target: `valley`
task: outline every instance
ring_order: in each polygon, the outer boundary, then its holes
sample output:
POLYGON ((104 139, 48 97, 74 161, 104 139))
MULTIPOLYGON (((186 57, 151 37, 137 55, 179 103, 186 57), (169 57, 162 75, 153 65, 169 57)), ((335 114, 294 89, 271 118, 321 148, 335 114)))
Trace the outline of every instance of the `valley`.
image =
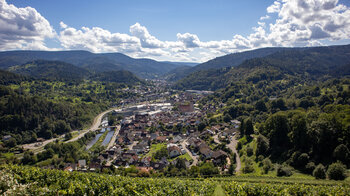
POLYGON ((348 166, 350 158, 349 148, 350 106, 349 80, 347 72, 349 45, 329 48, 284 49, 280 48, 252 51, 253 55, 245 53, 219 57, 213 62, 196 65, 190 69, 199 70, 185 76, 176 75, 177 71, 162 75, 142 78, 127 70, 113 70, 95 73, 92 69, 81 68, 57 59, 53 61, 32 59, 22 65, 11 66, 5 71, 1 71, 1 134, 1 157, 2 168, 9 176, 36 168, 46 169, 42 172, 62 170, 73 175, 88 172, 87 178, 98 173, 104 179, 103 175, 122 176, 134 178, 147 177, 151 179, 164 178, 171 181, 172 177, 182 178, 188 187, 187 178, 199 180, 210 179, 207 192, 224 192, 231 195, 240 187, 245 187, 241 182, 255 183, 253 192, 265 185, 258 184, 261 180, 279 184, 274 189, 282 190, 293 189, 284 185, 290 181, 303 183, 308 180, 318 179, 310 182, 329 191, 335 191, 331 180, 341 180, 342 192, 349 187, 348 166), (215 66, 215 62, 231 61, 232 59, 242 59, 240 63, 227 67, 207 68, 207 66, 215 66), (332 168, 342 173, 332 177, 332 168), (16 168, 10 164, 28 165, 16 168), (239 184, 228 182, 231 178, 239 184), (280 178, 278 183, 272 179, 280 178), (308 67, 303 66, 306 60, 308 67))

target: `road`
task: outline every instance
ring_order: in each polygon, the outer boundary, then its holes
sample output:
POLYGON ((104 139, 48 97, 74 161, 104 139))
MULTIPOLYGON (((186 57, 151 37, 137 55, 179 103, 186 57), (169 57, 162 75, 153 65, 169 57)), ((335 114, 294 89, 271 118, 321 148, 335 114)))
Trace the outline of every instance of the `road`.
POLYGON ((222 144, 221 143, 218 138, 218 134, 217 134, 213 136, 214 142, 218 144, 222 144))
POLYGON ((137 141, 132 141, 134 142, 127 147, 129 148, 127 149, 132 150, 134 146, 139 142, 137 141))
MULTIPOLYGON (((111 108, 97 115, 94 119, 93 123, 89 129, 80 131, 79 135, 75 137, 70 140, 66 141, 66 143, 69 142, 75 141, 79 139, 84 136, 87 132, 97 130, 101 123, 102 119, 103 116, 108 113, 116 109, 118 109, 118 107, 114 107, 116 108, 111 108)), ((54 138, 47 140, 43 141, 41 145, 38 142, 27 144, 22 145, 22 148, 26 150, 27 149, 32 151, 36 154, 43 151, 44 150, 44 146, 58 139, 64 138, 65 135, 62 135, 58 138, 54 138)))
POLYGON ((116 108, 111 108, 101 113, 95 117, 93 123, 89 129, 80 131, 79 135, 75 137, 70 140, 66 141, 66 143, 75 141, 81 138, 87 133, 91 131, 94 131, 98 129, 101 124, 102 119, 104 115, 114 110, 120 108, 118 107, 114 107, 116 108))
POLYGON ((193 162, 190 166, 190 167, 192 166, 196 166, 198 162, 198 158, 197 157, 192 155, 192 154, 188 149, 186 146, 187 142, 187 140, 184 140, 181 144, 183 149, 185 149, 185 150, 189 155, 191 157, 193 161, 193 162))
POLYGON ((236 154, 236 167, 235 172, 238 173, 240 172, 241 167, 241 163, 239 155, 236 148, 237 144, 238 140, 237 142, 236 136, 232 136, 234 137, 231 137, 230 143, 228 144, 227 145, 228 148, 232 150, 232 152, 236 154))
POLYGON ((36 150, 40 148, 45 146, 45 145, 54 141, 57 139, 62 138, 65 136, 63 135, 58 138, 54 138, 47 140, 46 140, 42 142, 38 142, 27 144, 22 145, 22 148, 25 149, 32 150, 36 150))
POLYGON ((113 136, 112 137, 106 149, 107 149, 111 148, 114 144, 117 136, 119 133, 121 127, 119 124, 116 128, 116 129, 113 136))

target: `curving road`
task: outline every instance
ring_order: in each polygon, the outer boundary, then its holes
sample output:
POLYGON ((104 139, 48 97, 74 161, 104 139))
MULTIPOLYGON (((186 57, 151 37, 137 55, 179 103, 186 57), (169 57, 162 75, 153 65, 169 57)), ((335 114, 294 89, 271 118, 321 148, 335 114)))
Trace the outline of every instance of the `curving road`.
MULTIPOLYGON (((97 115, 94 119, 93 123, 89 129, 80 131, 79 135, 75 137, 70 140, 66 141, 66 143, 69 142, 75 141, 79 139, 84 136, 87 132, 94 131, 98 129, 101 123, 103 116, 108 113, 116 109, 118 109, 118 107, 113 107, 115 108, 111 108, 97 115)), ((28 149, 32 151, 36 154, 43 151, 45 145, 54 141, 57 139, 65 138, 63 137, 65 136, 64 134, 57 138, 53 138, 48 140, 43 141, 41 144, 37 142, 28 144, 21 145, 23 149, 28 149)))
POLYGON ((75 141, 81 138, 87 133, 91 131, 96 131, 99 127, 101 124, 102 119, 104 115, 116 109, 118 109, 118 107, 114 107, 116 108, 111 108, 97 115, 94 119, 93 123, 89 129, 80 131, 79 135, 65 142, 66 143, 75 141))
POLYGON ((238 173, 240 172, 241 166, 241 161, 238 153, 236 147, 238 142, 236 138, 236 136, 232 136, 234 137, 231 137, 230 143, 228 144, 227 145, 228 148, 232 150, 232 152, 236 154, 236 167, 235 172, 238 173))
POLYGON ((183 148, 188 153, 191 158, 192 158, 193 162, 190 166, 190 167, 192 166, 196 166, 198 162, 198 158, 197 157, 192 155, 192 154, 188 149, 186 146, 187 142, 187 138, 186 140, 184 140, 181 144, 183 148))

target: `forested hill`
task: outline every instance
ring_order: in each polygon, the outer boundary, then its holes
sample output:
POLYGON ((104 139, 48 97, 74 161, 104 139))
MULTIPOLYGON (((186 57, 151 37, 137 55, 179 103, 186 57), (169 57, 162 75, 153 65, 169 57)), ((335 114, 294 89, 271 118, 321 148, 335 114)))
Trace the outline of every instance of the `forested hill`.
POLYGON ((193 73, 177 82, 175 87, 179 89, 215 90, 224 87, 234 81, 246 80, 247 82, 252 81, 256 83, 263 80, 281 80, 282 78, 291 77, 308 80, 317 80, 326 77, 338 77, 350 74, 349 73, 350 57, 350 45, 341 46, 321 47, 287 50, 280 51, 262 58, 256 58, 245 61, 238 66, 234 67, 228 67, 217 69, 204 70, 193 73))
POLYGON ((106 72, 98 73, 90 77, 91 80, 95 80, 105 82, 110 82, 123 83, 130 84, 143 83, 143 81, 141 80, 136 76, 132 73, 128 71, 122 70, 118 71, 110 71, 106 72))
POLYGON ((200 71, 204 71, 210 69, 216 69, 226 67, 232 67, 240 65, 240 64, 246 60, 254 58, 263 57, 274 53, 279 51, 288 50, 297 50, 297 48, 260 48, 262 49, 258 49, 249 51, 234 53, 219 57, 213 59, 201 64, 191 67, 182 67, 181 69, 177 69, 173 70, 166 74, 166 78, 171 81, 176 81, 185 77, 193 73, 200 71))
POLYGON ((132 58, 126 55, 119 53, 93 53, 86 51, 8 51, 4 52, 0 52, 0 69, 6 69, 12 66, 21 65, 30 61, 40 60, 61 61, 72 64, 79 67, 88 69, 94 72, 102 72, 109 71, 126 70, 130 71, 139 76, 145 78, 153 78, 166 73, 179 66, 181 66, 177 64, 160 62, 150 59, 140 59, 132 58))
POLYGON ((89 76, 90 72, 85 69, 77 67, 71 64, 63 62, 57 61, 36 60, 36 61, 29 62, 25 64, 17 66, 13 66, 8 69, 9 71, 20 74, 25 75, 31 76, 38 79, 61 80, 80 80, 89 76))

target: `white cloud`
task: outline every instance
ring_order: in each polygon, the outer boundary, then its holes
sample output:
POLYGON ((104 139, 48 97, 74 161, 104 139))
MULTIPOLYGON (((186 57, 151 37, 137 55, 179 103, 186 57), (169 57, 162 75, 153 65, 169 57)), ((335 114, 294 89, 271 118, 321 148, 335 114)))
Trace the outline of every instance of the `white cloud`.
POLYGON ((63 22, 59 23, 61 29, 58 36, 49 23, 49 22, 32 7, 20 8, 7 4, 4 0, 0 0, 0 46, 2 50, 15 49, 39 49, 46 50, 50 49, 45 46, 45 39, 50 38, 57 38, 61 45, 65 49, 82 49, 94 52, 121 52, 133 57, 148 58, 154 58, 160 60, 187 61, 201 61, 208 60, 217 56, 224 55, 229 53, 269 46, 312 46, 321 45, 324 40, 330 41, 346 39, 350 39, 350 10, 347 6, 339 4, 338 0, 277 0, 270 6, 266 10, 266 15, 262 17, 257 21, 258 25, 252 28, 252 33, 246 36, 238 35, 233 35, 232 39, 226 40, 221 40, 201 41, 198 35, 191 33, 180 33, 174 34, 175 41, 160 40, 151 34, 146 27, 138 23, 131 25, 129 34, 114 32, 98 27, 83 27, 75 28, 68 25, 63 22))
POLYGON ((281 7, 281 3, 278 1, 276 1, 266 9, 268 13, 276 13, 280 12, 281 7))
POLYGON ((265 16, 260 17, 260 20, 265 20, 270 19, 270 16, 269 15, 265 15, 265 16))
POLYGON ((182 42, 184 44, 185 48, 195 48, 200 46, 200 41, 197 35, 188 33, 182 34, 178 33, 177 36, 178 41, 182 42))
POLYGON ((139 39, 143 48, 161 48, 165 47, 165 44, 161 41, 156 38, 149 33, 146 27, 142 26, 138 23, 136 23, 130 27, 130 32, 131 34, 139 39))
POLYGON ((136 52, 140 50, 140 43, 138 38, 128 35, 129 34, 111 33, 110 31, 97 27, 90 28, 86 27, 82 27, 80 30, 70 27, 64 23, 60 21, 60 25, 63 30, 60 32, 59 39, 62 46, 66 49, 83 49, 95 52, 136 52))
POLYGON ((48 49, 45 45, 44 40, 47 38, 53 38, 56 34, 50 23, 33 8, 32 7, 18 8, 12 4, 8 4, 5 0, 0 0, 0 46, 1 50, 20 49, 48 49))

